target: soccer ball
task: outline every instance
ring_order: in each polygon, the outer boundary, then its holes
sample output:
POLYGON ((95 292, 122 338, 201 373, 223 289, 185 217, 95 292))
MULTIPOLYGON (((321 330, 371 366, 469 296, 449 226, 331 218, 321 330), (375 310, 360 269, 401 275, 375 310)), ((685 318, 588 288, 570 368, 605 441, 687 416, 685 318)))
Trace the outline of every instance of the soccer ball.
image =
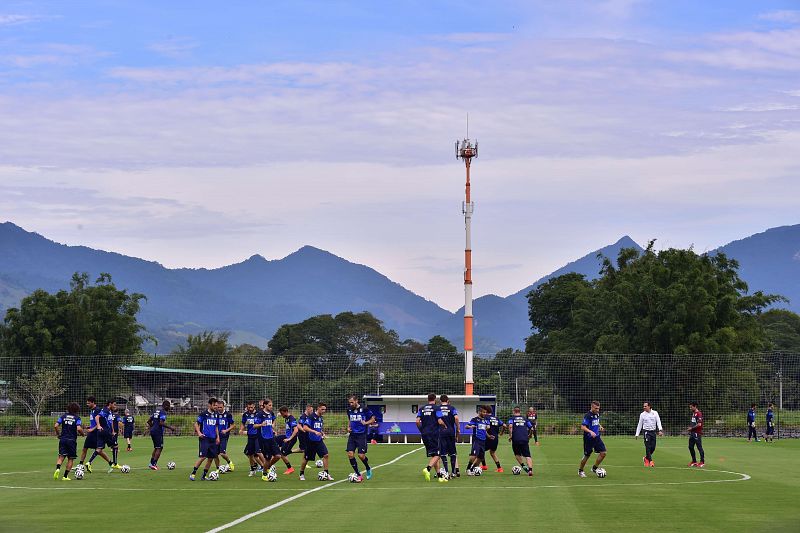
POLYGON ((228 472, 230 467, 227 465, 221 465, 219 468, 219 473, 222 474, 226 473, 228 472))
POLYGON ((129 473, 131 471, 131 467, 128 465, 125 464, 121 466, 121 472, 125 474, 129 473))
POLYGON ((322 459, 318 459, 317 461, 316 459, 315 466, 318 468, 323 468, 324 466, 323 460, 322 459))
POLYGON ((351 483, 360 483, 359 476, 354 473, 350 473, 348 476, 348 481, 351 483))
POLYGON ((272 470, 268 472, 267 477, 267 481, 269 482, 273 482, 277 481, 278 477, 278 476, 276 472, 272 470))
POLYGON ((84 478, 85 472, 83 468, 79 468, 75 469, 74 474, 75 479, 80 480, 84 478))
POLYGON ((212 471, 208 474, 207 479, 213 481, 217 481, 219 477, 219 472, 215 470, 213 471, 212 471))
POLYGON ((606 476, 606 470, 602 468, 598 468, 595 472, 598 478, 605 478, 606 476))
POLYGON ((328 474, 324 471, 320 471, 318 474, 318 480, 323 481, 327 480, 328 478, 328 474))
POLYGON ((168 462, 167 467, 168 470, 174 470, 176 467, 176 463, 174 462, 168 462))
POLYGON ((519 466, 513 466, 512 469, 512 474, 515 475, 520 475, 522 472, 522 468, 519 466))
POLYGON ((476 476, 481 476, 482 474, 482 470, 480 466, 478 466, 473 468, 473 475, 476 476))

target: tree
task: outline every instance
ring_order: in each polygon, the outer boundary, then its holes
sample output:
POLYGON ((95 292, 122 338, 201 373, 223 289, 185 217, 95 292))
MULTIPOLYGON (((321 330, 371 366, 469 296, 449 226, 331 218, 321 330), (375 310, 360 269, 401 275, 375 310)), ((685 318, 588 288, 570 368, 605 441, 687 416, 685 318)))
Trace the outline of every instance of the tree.
POLYGON ((762 326, 771 345, 770 348, 777 351, 791 352, 800 353, 800 315, 784 309, 772 309, 763 313, 759 317, 759 321, 762 326))
POLYGON ((450 354, 458 352, 457 348, 447 339, 440 335, 436 335, 428 341, 426 349, 427 352, 433 354, 450 354))
POLYGON ((62 376, 60 371, 55 369, 36 369, 32 376, 18 376, 9 391, 9 395, 13 401, 21 403, 33 417, 35 435, 39 432, 41 415, 50 399, 60 396, 65 390, 61 385, 62 376))

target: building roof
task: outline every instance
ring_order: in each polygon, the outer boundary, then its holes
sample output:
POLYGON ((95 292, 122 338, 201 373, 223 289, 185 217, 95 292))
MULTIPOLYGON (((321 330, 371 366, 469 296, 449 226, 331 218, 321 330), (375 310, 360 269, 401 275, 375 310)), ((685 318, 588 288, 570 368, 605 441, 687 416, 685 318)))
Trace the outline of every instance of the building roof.
POLYGON ((266 378, 276 378, 276 376, 257 374, 233 372, 210 370, 182 369, 146 366, 134 365, 126 365, 119 368, 124 371, 141 372, 170 373, 175 374, 198 375, 224 377, 243 377, 266 378))

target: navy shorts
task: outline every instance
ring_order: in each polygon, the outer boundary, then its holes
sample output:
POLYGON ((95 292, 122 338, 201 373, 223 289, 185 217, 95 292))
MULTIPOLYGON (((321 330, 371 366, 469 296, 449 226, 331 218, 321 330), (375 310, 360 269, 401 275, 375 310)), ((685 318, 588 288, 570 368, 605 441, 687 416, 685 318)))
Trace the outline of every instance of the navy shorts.
POLYGON ((297 441, 297 436, 289 440, 287 440, 285 435, 279 435, 274 438, 276 442, 279 447, 281 455, 286 456, 290 455, 292 453, 292 449, 294 445, 297 441))
POLYGON ((314 461, 317 455, 321 458, 328 455, 328 450, 325 443, 322 441, 316 441, 308 440, 305 452, 305 459, 308 461, 314 461))
POLYGON ((106 431, 101 431, 98 435, 96 448, 102 448, 107 445, 110 448, 117 448, 117 435, 110 433, 106 431))
POLYGON ((125 428, 124 433, 123 437, 126 439, 133 438, 133 429, 131 428, 130 430, 126 429, 125 428))
POLYGON ((422 434, 422 441, 425 447, 427 457, 434 457, 439 455, 439 441, 438 436, 434 434, 430 435, 422 434))
POLYGON ((73 440, 59 439, 59 455, 71 459, 75 459, 77 456, 76 449, 77 451, 77 441, 73 440))
POLYGON ((88 432, 84 441, 84 449, 97 449, 97 431, 92 431, 88 432))
POLYGON ((267 458, 280 455, 280 450, 274 438, 267 438, 259 437, 259 446, 262 454, 267 458))
POLYGON ((486 446, 486 441, 482 441, 477 439, 478 438, 473 438, 470 456, 481 457, 485 454, 486 446))
POLYGON ((217 447, 214 439, 206 438, 204 437, 199 439, 199 457, 212 458, 210 459, 216 458, 218 454, 217 447))
POLYGON ((775 431, 775 429, 774 425, 771 424, 767 426, 766 433, 768 435, 773 435, 775 431))
POLYGON ((357 451, 358 454, 367 454, 367 437, 366 433, 354 433, 350 432, 348 436, 348 439, 346 447, 346 452, 353 452, 357 451))
POLYGON ((512 448, 514 456, 531 457, 529 442, 528 439, 524 441, 512 441, 512 448))
POLYGON ((448 434, 439 434, 439 455, 442 456, 448 455, 451 456, 456 456, 456 447, 455 436, 448 434))
POLYGON ((588 457, 594 452, 599 453, 606 452, 606 448, 600 436, 598 436, 593 438, 589 437, 584 437, 583 441, 584 449, 584 456, 588 457))
POLYGON ((163 433, 155 434, 151 433, 151 438, 153 442, 153 448, 156 449, 163 449, 163 433))
POLYGON ((298 446, 301 451, 303 451, 306 449, 308 441, 308 437, 306 433, 304 432, 299 432, 298 435, 298 446))
POLYGON ((247 435, 247 443, 244 449, 244 454, 248 456, 256 455, 260 453, 259 439, 257 435, 247 435))
POLYGON ((220 443, 218 446, 218 454, 227 453, 227 445, 229 437, 225 436, 220 438, 220 443))
POLYGON ((499 439, 499 435, 496 435, 494 439, 489 439, 487 436, 486 445, 486 450, 489 451, 496 451, 498 448, 499 439))

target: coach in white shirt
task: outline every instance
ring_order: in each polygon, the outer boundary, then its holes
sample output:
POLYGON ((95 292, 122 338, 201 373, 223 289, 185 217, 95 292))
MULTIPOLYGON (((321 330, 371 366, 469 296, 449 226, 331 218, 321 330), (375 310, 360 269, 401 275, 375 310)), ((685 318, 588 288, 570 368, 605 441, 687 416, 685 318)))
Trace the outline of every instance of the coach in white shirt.
POLYGON ((646 455, 643 459, 644 466, 649 467, 655 467, 654 463, 652 459, 652 455, 656 447, 656 431, 659 436, 663 436, 663 429, 658 412, 652 409, 649 402, 644 402, 643 407, 644 411, 640 415, 635 435, 636 439, 644 429, 644 440, 646 455))

